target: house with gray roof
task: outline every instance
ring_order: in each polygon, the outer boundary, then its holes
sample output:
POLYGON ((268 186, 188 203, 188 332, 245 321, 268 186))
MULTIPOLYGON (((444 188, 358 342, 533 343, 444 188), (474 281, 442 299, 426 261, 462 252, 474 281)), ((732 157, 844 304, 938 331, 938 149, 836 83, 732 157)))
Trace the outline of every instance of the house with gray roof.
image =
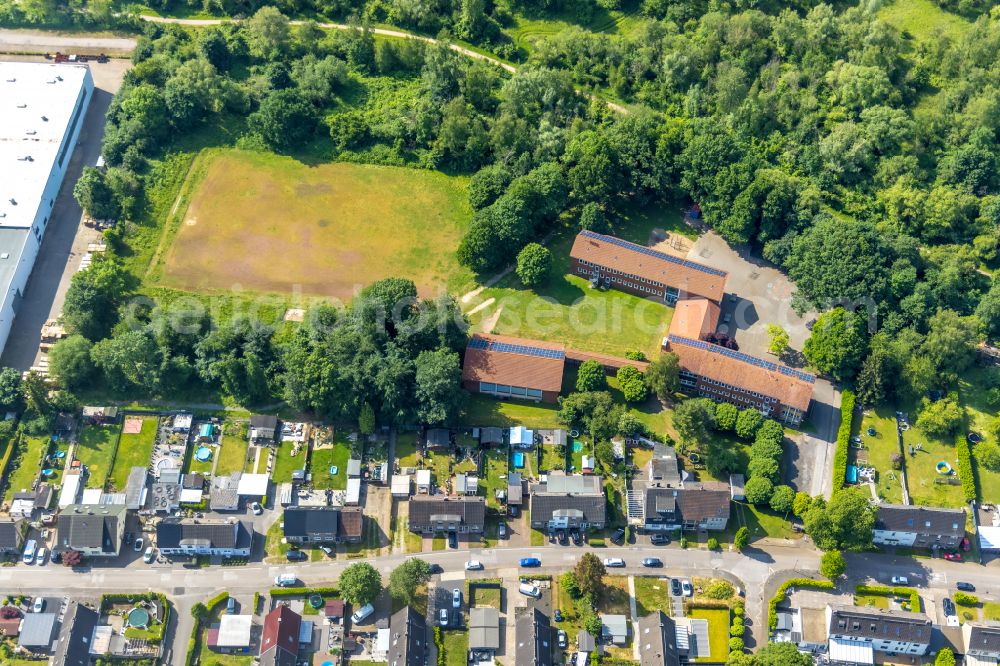
POLYGON ((552 657, 553 643, 552 630, 549 617, 536 608, 531 608, 517 616, 515 622, 515 646, 514 655, 516 664, 533 664, 537 666, 552 666, 554 662, 552 657))
POLYGON ((503 445, 503 430, 498 427, 485 427, 480 429, 480 444, 484 446, 488 446, 503 445))
POLYGON ((965 535, 966 514, 964 509, 950 509, 911 505, 882 504, 878 507, 872 542, 881 545, 937 549, 935 548, 952 549, 958 547, 965 535))
POLYGON ((647 485, 653 487, 679 487, 681 483, 681 477, 676 453, 674 448, 661 444, 655 444, 654 451, 646 469, 648 480, 647 485))
POLYGON ((240 480, 242 475, 241 472, 233 472, 226 476, 216 476, 212 480, 209 497, 209 504, 212 511, 231 511, 238 510, 239 506, 239 498, 238 489, 240 480))
POLYGON ((600 617, 602 624, 602 636, 605 641, 617 646, 623 646, 627 643, 628 637, 628 619, 625 615, 617 614, 602 614, 600 617))
POLYGON ((57 625, 57 614, 50 612, 43 613, 26 613, 22 619, 18 639, 18 645, 32 652, 42 652, 47 653, 53 651, 57 625))
POLYGON ((168 555, 211 555, 227 557, 249 557, 251 551, 254 533, 252 521, 236 519, 219 520, 165 518, 157 524, 157 545, 161 553, 168 555))
POLYGON ((361 507, 292 506, 287 508, 283 517, 283 531, 287 542, 295 544, 350 543, 360 543, 363 519, 361 507))
POLYGON ((829 641, 830 662, 874 663, 874 651, 893 653, 897 655, 912 655, 921 656, 927 653, 932 637, 932 622, 929 617, 921 613, 842 605, 828 605, 826 610, 829 641))
POLYGON ((469 635, 468 646, 471 651, 497 651, 500 645, 499 611, 495 608, 489 607, 469 608, 469 635))
POLYGON ((485 498, 481 496, 448 497, 439 495, 416 495, 409 500, 409 531, 424 534, 430 534, 446 532, 469 533, 483 533, 486 512, 485 498))
POLYGON ((251 415, 249 427, 249 437, 251 441, 256 442, 273 444, 275 439, 278 423, 277 415, 261 415, 251 415))
POLYGON ((644 513, 643 526, 646 531, 660 531, 681 529, 692 530, 709 530, 716 531, 725 530, 730 514, 731 491, 728 483, 710 483, 688 484, 683 488, 667 488, 647 487, 644 497, 644 513))
POLYGON ((968 622, 962 625, 962 639, 966 661, 965 663, 970 664, 970 660, 975 660, 976 665, 988 663, 993 664, 1000 662, 1000 622, 988 621, 990 622, 968 622))
POLYGON ((389 624, 390 636, 387 660, 390 665, 397 666, 424 666, 427 658, 427 628, 425 618, 410 607, 406 606, 391 616, 389 624))
POLYGON ((67 507, 60 513, 57 525, 57 538, 54 550, 61 553, 70 550, 79 551, 84 557, 114 557, 119 554, 123 540, 127 511, 124 505, 96 505, 74 504, 67 507))
POLYGON ((601 529, 606 526, 607 512, 607 501, 603 491, 601 476, 566 475, 559 473, 550 473, 546 483, 535 484, 531 488, 530 505, 531 528, 547 530, 564 529, 601 529))
POLYGON ((677 627, 673 620, 659 609, 653 613, 639 619, 637 626, 637 635, 635 639, 639 643, 640 666, 679 666, 679 655, 677 643, 677 627))
POLYGON ((0 519, 0 555, 15 555, 20 553, 23 545, 24 537, 27 525, 26 521, 19 519, 8 518, 4 519, 0 519))
POLYGON ((93 654, 94 634, 99 622, 99 614, 95 609, 72 600, 67 610, 63 623, 63 628, 57 644, 54 663, 64 666, 88 666, 96 655, 93 654))

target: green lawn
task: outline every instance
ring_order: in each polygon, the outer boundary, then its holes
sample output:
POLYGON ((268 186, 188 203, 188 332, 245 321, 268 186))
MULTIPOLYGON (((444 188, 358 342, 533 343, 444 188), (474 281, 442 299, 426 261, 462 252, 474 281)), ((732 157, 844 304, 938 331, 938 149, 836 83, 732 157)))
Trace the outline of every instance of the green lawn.
MULTIPOLYGON (((955 471, 958 466, 957 457, 953 440, 944 441, 929 437, 911 424, 911 429, 903 433, 904 448, 907 449, 906 462, 907 484, 912 504, 948 507, 963 507, 965 503, 961 485, 946 485, 935 483, 935 480, 943 478, 936 470, 937 461, 947 461, 955 471), (912 457, 908 452, 909 445, 915 447, 915 453, 912 457)), ((952 476, 958 476, 956 471, 952 476)))
POLYGON ((347 465, 351 450, 348 442, 335 440, 333 446, 312 451, 310 461, 310 469, 314 488, 321 489, 330 489, 341 490, 346 488, 347 476, 347 465), (331 466, 338 466, 338 473, 334 476, 330 475, 331 466))
MULTIPOLYGON (((986 382, 983 375, 987 370, 976 366, 962 377, 959 384, 959 393, 961 402, 966 408, 969 421, 969 429, 979 434, 985 441, 996 442, 989 426, 995 416, 995 411, 986 402, 986 382)), ((976 471, 981 501, 991 503, 1000 502, 1000 472, 990 470, 980 464, 976 464, 976 471)), ((976 446, 972 449, 974 457, 976 456, 976 446)))
POLYGON ((708 625, 710 649, 709 657, 699 656, 695 661, 702 662, 724 663, 728 659, 729 651, 729 641, 730 613, 728 609, 718 609, 696 608, 689 611, 688 616, 694 618, 708 619, 708 625))
POLYGON ((506 448, 492 448, 487 451, 485 468, 486 472, 485 478, 480 478, 479 483, 486 493, 487 505, 496 507, 500 506, 495 497, 495 491, 499 489, 506 490, 508 468, 506 448))
POLYGON ((503 401, 480 394, 472 394, 466 398, 460 422, 470 426, 492 426, 507 427, 521 425, 531 428, 554 428, 561 427, 557 417, 558 405, 546 403, 525 401, 503 401))
POLYGON ((88 467, 90 476, 86 486, 90 488, 103 488, 113 462, 113 454, 115 443, 120 431, 121 425, 113 425, 111 426, 86 426, 80 431, 75 455, 76 459, 88 467))
POLYGON ((418 553, 422 551, 422 539, 421 535, 412 532, 407 528, 405 528, 406 553, 418 553))
POLYGON ((227 436, 225 428, 221 440, 221 446, 217 448, 216 453, 218 460, 215 469, 216 476, 224 476, 236 471, 243 471, 247 461, 248 441, 245 435, 241 438, 238 432, 227 436))
MULTIPOLYGON (((49 437, 35 437, 23 436, 20 443, 20 452, 15 452, 11 455, 18 456, 17 468, 8 473, 8 480, 4 500, 8 504, 12 501, 13 493, 25 490, 30 490, 34 481, 39 475, 41 458, 45 453, 49 437)), ((13 461, 10 466, 13 468, 13 461)))
POLYGON ((894 27, 911 35, 918 41, 934 40, 941 34, 953 40, 960 37, 969 30, 972 24, 966 19, 941 8, 931 0, 892 0, 877 11, 878 17, 894 27))
MULTIPOLYGON (((485 289, 470 305, 470 309, 495 298, 490 305, 471 314, 470 319, 474 327, 489 319, 494 333, 560 342, 577 349, 621 355, 630 350, 639 350, 651 357, 659 352, 661 340, 670 322, 674 310, 663 303, 611 289, 591 289, 588 279, 568 274, 570 266, 569 252, 575 236, 574 230, 565 230, 549 244, 553 259, 552 274, 544 285, 534 289, 525 288, 513 272, 493 288, 485 289)), ((614 233, 644 244, 654 226, 661 226, 646 216, 637 216, 614 233)))
POLYGON ((279 517, 271 526, 268 530, 265 537, 265 556, 272 557, 284 556, 290 548, 289 544, 281 542, 284 536, 281 526, 281 520, 279 517))
POLYGON ((597 611, 604 614, 629 614, 629 597, 627 576, 609 576, 604 577, 604 588, 596 601, 597 611))
POLYGON ((276 460, 272 472, 272 482, 277 483, 292 482, 292 471, 305 469, 306 465, 306 447, 305 442, 300 446, 296 455, 292 455, 294 444, 291 442, 283 442, 278 446, 276 460))
POLYGON ((468 652, 468 633, 465 631, 447 631, 443 632, 443 641, 445 653, 445 666, 467 666, 468 652))
MULTIPOLYGON (((730 522, 727 531, 728 539, 731 543, 732 536, 739 527, 744 525, 748 528, 751 540, 764 537, 793 539, 800 538, 802 535, 793 531, 789 521, 769 509, 743 503, 734 503, 734 511, 742 512, 737 518, 742 517, 742 523, 738 520, 730 522)), ((724 540, 720 538, 720 543, 726 544, 724 540)))
POLYGON ((414 432, 402 432, 398 434, 395 447, 395 454, 399 462, 400 467, 415 467, 418 461, 417 444, 417 434, 414 432))
POLYGON ((445 550, 445 538, 436 536, 432 538, 432 551, 440 551, 445 550))
POLYGON ((539 42, 543 42, 558 33, 575 26, 594 32, 613 34, 627 34, 635 29, 639 24, 636 6, 627 11, 610 11, 597 7, 592 11, 589 20, 581 22, 577 13, 571 8, 565 11, 539 13, 539 15, 526 16, 522 14, 516 14, 512 25, 504 29, 520 50, 530 52, 539 42))
POLYGON ((154 417, 143 417, 141 431, 137 434, 122 434, 115 458, 111 476, 111 487, 119 492, 124 491, 132 466, 148 467, 157 436, 158 418, 154 417))
POLYGON ((553 445, 541 445, 542 457, 539 472, 547 472, 555 470, 565 470, 565 451, 559 449, 553 445))
POLYGON ((636 576, 634 580, 636 602, 638 616, 643 617, 657 610, 662 610, 669 615, 671 611, 669 597, 669 579, 644 576, 636 576))
POLYGON ((881 609, 889 609, 889 600, 887 596, 881 595, 854 594, 854 603, 856 606, 880 608, 881 609))
POLYGON ((985 601, 982 605, 982 611, 983 619, 989 621, 1000 621, 1000 603, 992 601, 985 601))
POLYGON ((450 477, 450 468, 452 460, 450 453, 442 451, 438 452, 428 451, 427 455, 424 459, 432 471, 432 482, 439 487, 444 487, 450 477))
MULTIPOLYGON (((861 435, 863 449, 852 449, 852 457, 848 458, 852 465, 857 459, 859 465, 864 463, 877 469, 877 482, 876 487, 879 497, 891 503, 902 503, 902 486, 900 473, 892 469, 890 456, 898 452, 898 446, 894 410, 888 407, 881 407, 876 410, 868 409, 861 420, 855 419, 852 436, 861 435), (869 427, 875 428, 875 435, 871 436, 866 433, 869 427)), ((911 481, 910 488, 912 492, 913 485, 911 481)))

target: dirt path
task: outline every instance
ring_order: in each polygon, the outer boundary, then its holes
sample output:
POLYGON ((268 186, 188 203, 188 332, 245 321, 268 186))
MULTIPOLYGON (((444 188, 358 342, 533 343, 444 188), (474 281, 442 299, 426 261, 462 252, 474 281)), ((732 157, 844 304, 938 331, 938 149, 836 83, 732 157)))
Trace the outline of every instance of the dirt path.
POLYGON ((90 35, 33 30, 19 30, 2 29, 0 33, 0 51, 11 53, 29 53, 42 54, 57 51, 83 51, 87 54, 105 53, 112 55, 128 54, 135 48, 136 40, 132 38, 90 35))

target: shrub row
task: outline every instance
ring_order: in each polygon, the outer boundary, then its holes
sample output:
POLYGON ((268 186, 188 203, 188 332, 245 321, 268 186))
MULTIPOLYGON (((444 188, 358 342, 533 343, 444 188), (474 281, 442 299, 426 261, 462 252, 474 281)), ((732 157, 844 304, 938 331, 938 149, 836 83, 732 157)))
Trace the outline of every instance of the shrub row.
POLYGON ((979 604, 979 600, 978 596, 960 591, 954 593, 953 598, 955 604, 967 607, 974 607, 979 604))
POLYGON ((956 436, 955 442, 958 472, 966 502, 971 502, 977 499, 977 487, 972 460, 971 448, 963 428, 963 432, 956 436))
POLYGON ((322 596, 336 596, 339 592, 337 588, 333 587, 303 588, 279 587, 270 589, 270 596, 275 598, 292 597, 305 597, 314 594, 318 594, 322 596))
POLYGON ((4 479, 0 486, 0 491, 6 490, 6 486, 9 482, 8 467, 14 452, 19 449, 22 437, 22 433, 19 428, 12 437, 3 456, 0 460, 0 479, 4 479))
POLYGON ((441 629, 439 626, 434 626, 434 641, 436 646, 437 658, 437 666, 446 666, 446 654, 441 629))
POLYGON ((841 421, 838 431, 836 448, 833 466, 833 486, 834 491, 842 489, 845 485, 850 443, 850 439, 855 402, 855 396, 853 392, 845 389, 842 393, 841 416, 841 421))
POLYGON ((788 589, 792 587, 797 587, 817 589, 833 589, 834 585, 832 581, 807 578, 793 578, 781 584, 777 590, 775 595, 769 600, 768 615, 768 625, 770 630, 775 630, 777 623, 777 617, 776 613, 778 604, 786 599, 788 589))
POLYGON ((224 591, 215 596, 205 603, 205 606, 210 614, 218 605, 227 601, 229 597, 229 593, 224 591))
POLYGON ((863 594, 889 596, 898 596, 909 597, 910 605, 910 610, 914 612, 920 612, 921 605, 918 591, 916 589, 907 587, 894 587, 879 585, 862 585, 856 585, 856 593, 863 594))

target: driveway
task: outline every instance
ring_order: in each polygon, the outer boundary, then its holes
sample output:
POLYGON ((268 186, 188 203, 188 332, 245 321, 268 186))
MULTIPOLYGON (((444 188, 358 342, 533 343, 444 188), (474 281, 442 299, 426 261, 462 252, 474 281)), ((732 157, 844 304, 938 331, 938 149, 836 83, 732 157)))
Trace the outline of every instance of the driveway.
MULTIPOLYGON (((90 68, 95 81, 95 91, 87 112, 77 145, 54 206, 51 219, 26 288, 24 296, 1 360, 2 364, 22 371, 30 368, 38 360, 41 330, 46 320, 59 317, 72 274, 76 272, 89 244, 100 238, 100 233, 82 225, 82 212, 72 195, 72 190, 85 165, 94 165, 99 154, 104 131, 106 112, 113 96, 121 86, 123 76, 131 66, 131 61, 113 59, 105 64, 91 63, 90 68)), ((47 62, 43 57, 0 55, 0 60, 47 62)), ((0 50, 7 50, 5 39, 11 31, 0 31, 0 50)))

